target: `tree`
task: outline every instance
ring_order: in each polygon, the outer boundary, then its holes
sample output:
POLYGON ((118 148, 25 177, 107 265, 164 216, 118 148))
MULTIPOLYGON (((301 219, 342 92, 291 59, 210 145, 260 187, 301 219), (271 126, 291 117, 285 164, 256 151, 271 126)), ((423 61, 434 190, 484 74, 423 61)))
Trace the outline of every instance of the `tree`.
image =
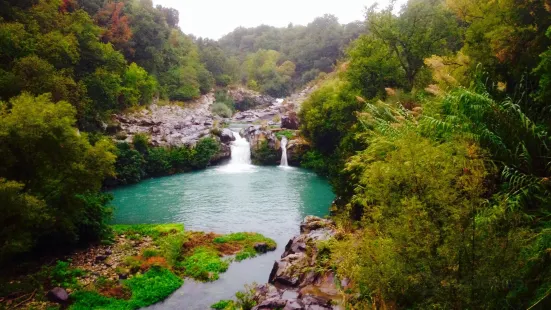
POLYGON ((424 59, 435 54, 443 55, 450 51, 458 51, 457 43, 459 39, 458 26, 451 12, 447 11, 441 0, 413 0, 403 7, 398 16, 394 15, 394 2, 381 11, 377 11, 375 5, 368 9, 366 17, 368 31, 376 38, 382 40, 397 58, 405 73, 407 90, 411 90, 414 86, 416 76, 424 65, 424 59))
POLYGON ((129 47, 129 42, 132 37, 132 32, 129 25, 129 20, 127 16, 123 15, 125 3, 123 2, 107 2, 103 8, 97 13, 95 17, 98 25, 106 28, 106 29, 102 36, 103 42, 110 42, 120 50, 125 50, 127 54, 132 54, 133 50, 129 47))
MULTIPOLYGON (((104 179, 114 174, 113 166, 115 159, 111 142, 105 139, 100 140, 91 146, 85 135, 79 133, 75 127, 75 109, 68 103, 64 101, 53 103, 49 95, 33 96, 29 94, 24 94, 11 100, 9 105, 2 105, 0 113, 0 179, 4 179, 1 185, 5 204, 1 203, 3 210, 10 210, 10 220, 31 219, 44 229, 38 230, 31 223, 15 222, 8 224, 17 226, 22 238, 26 238, 25 245, 20 251, 29 250, 33 245, 42 246, 54 244, 68 244, 92 238, 99 238, 107 229, 107 217, 109 213, 107 206, 108 199, 103 199, 103 204, 91 206, 89 198, 98 194, 104 179)), ((1 241, 2 246, 6 245, 6 240, 1 241)))

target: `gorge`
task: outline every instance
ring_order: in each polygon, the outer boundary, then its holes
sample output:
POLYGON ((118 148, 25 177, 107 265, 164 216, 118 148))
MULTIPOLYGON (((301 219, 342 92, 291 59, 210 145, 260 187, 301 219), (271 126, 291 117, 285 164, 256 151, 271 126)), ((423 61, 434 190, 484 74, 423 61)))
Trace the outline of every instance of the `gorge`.
POLYGON ((113 191, 115 210, 114 223, 128 224, 183 223, 186 230, 211 231, 217 233, 228 233, 240 231, 252 231, 260 233, 276 241, 278 245, 277 250, 246 261, 232 264, 226 273, 220 274, 220 279, 212 283, 203 283, 186 279, 183 286, 164 302, 151 307, 151 309, 178 309, 201 310, 208 309, 210 305, 221 299, 230 299, 234 293, 246 284, 267 282, 270 271, 275 260, 283 253, 285 244, 295 235, 299 233, 300 222, 308 215, 324 216, 328 214, 328 207, 335 196, 326 180, 309 171, 298 168, 290 170, 273 167, 255 166, 251 164, 249 143, 238 134, 238 129, 232 129, 236 140, 231 143, 232 153, 231 160, 225 164, 214 166, 202 171, 146 180, 134 185, 118 188, 113 191))

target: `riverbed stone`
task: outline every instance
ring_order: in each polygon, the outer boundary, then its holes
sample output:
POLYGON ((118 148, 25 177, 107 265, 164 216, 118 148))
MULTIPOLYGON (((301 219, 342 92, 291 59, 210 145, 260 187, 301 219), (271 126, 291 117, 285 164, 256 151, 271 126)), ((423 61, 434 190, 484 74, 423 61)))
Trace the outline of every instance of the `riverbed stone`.
POLYGON ((56 287, 47 292, 46 298, 47 297, 49 301, 62 304, 67 302, 69 298, 69 296, 66 290, 60 287, 56 287))

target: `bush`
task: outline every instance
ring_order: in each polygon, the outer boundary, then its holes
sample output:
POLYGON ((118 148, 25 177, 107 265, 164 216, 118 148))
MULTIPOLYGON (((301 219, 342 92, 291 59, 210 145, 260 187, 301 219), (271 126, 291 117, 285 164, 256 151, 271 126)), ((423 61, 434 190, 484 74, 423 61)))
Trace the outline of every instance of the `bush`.
POLYGON ((226 118, 231 118, 233 114, 232 110, 225 104, 221 102, 217 102, 213 104, 211 108, 213 113, 221 117, 226 118))
POLYGON ((53 268, 50 273, 50 278, 52 285, 67 288, 76 288, 78 284, 78 279, 76 278, 83 276, 85 273, 85 271, 77 268, 70 268, 69 262, 57 261, 56 265, 53 268))
POLYGON ((116 150, 117 160, 115 164, 116 175, 117 181, 121 184, 129 184, 138 183, 145 175, 144 167, 145 161, 142 155, 137 151, 131 148, 130 144, 126 143, 119 143, 116 150))
POLYGON ((193 167, 196 169, 203 169, 207 167, 213 156, 217 154, 219 150, 219 143, 215 139, 208 137, 210 138, 204 138, 199 141, 195 147, 193 151, 194 155, 193 162, 193 167))
POLYGON ((166 148, 159 147, 155 148, 150 148, 147 156, 145 169, 147 174, 148 175, 153 177, 157 176, 161 176, 169 174, 172 168, 170 163, 169 152, 166 148))

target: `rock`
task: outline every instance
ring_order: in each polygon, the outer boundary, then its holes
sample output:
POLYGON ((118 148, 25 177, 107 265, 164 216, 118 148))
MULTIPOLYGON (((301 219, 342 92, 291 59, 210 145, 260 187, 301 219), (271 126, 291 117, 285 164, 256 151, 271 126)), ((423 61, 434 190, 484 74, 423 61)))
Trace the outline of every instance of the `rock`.
POLYGON ((272 131, 262 126, 256 125, 258 126, 250 126, 244 129, 239 133, 250 143, 251 151, 251 158, 254 164, 269 165, 278 165, 282 154, 281 144, 279 140, 272 131))
POLYGON ((253 308, 254 309, 280 309, 286 306, 287 302, 288 301, 284 300, 275 298, 273 299, 268 299, 259 304, 257 307, 253 308))
POLYGON ((101 262, 106 260, 109 257, 105 255, 99 255, 95 257, 95 261, 97 262, 101 262))
POLYGON ((227 144, 220 144, 219 152, 214 156, 211 159, 211 163, 214 164, 218 163, 223 160, 227 160, 231 159, 231 147, 227 144))
POLYGON ((318 229, 323 228, 324 228, 335 225, 333 221, 312 216, 307 216, 304 220, 300 225, 300 231, 302 234, 306 234, 318 229))
POLYGON ((124 273, 122 273, 118 275, 118 277, 120 280, 124 280, 128 279, 128 274, 124 273))
POLYGON ((295 300, 291 301, 288 301, 286 305, 283 309, 284 310, 301 310, 305 308, 297 301, 295 300))
POLYGON ((336 234, 334 223, 330 220, 308 216, 301 224, 301 234, 291 239, 287 244, 281 259, 275 262, 269 277, 269 283, 258 287, 254 298, 258 305, 258 309, 284 309, 288 310, 307 309, 315 310, 342 309, 339 304, 343 299, 335 283, 339 282, 334 273, 330 271, 318 274, 313 271, 313 267, 317 265, 316 258, 318 252, 317 245, 319 240, 327 240, 336 234), (286 302, 282 307, 282 300, 286 302))
POLYGON ((110 249, 106 249, 104 253, 106 254, 104 255, 112 255, 112 250, 110 249))
POLYGON ((47 293, 46 297, 47 297, 49 301, 62 304, 67 302, 69 298, 69 296, 66 290, 62 288, 58 287, 55 287, 47 293))
POLYGON ((222 143, 228 143, 232 141, 235 141, 236 139, 233 133, 230 129, 226 128, 224 128, 221 132, 219 136, 222 143))
POLYGON ((261 253, 267 253, 268 251, 272 251, 276 249, 274 247, 270 247, 267 243, 261 242, 263 243, 257 243, 253 246, 256 252, 261 253))
POLYGON ((281 118, 281 127, 286 129, 297 130, 299 129, 299 120, 296 112, 292 111, 290 112, 289 112, 281 118))

